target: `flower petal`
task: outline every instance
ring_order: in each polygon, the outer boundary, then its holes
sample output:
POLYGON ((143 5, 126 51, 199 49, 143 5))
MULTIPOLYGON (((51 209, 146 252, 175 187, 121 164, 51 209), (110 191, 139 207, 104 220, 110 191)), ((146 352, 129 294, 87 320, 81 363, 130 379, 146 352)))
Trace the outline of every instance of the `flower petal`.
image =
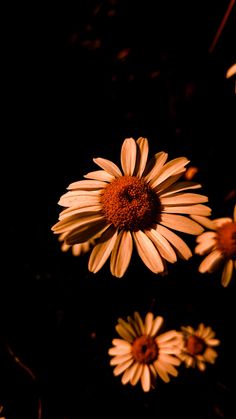
POLYGON ((208 218, 207 218, 204 216, 192 214, 191 217, 192 219, 196 221, 204 227, 211 230, 216 230, 216 228, 213 221, 208 218))
POLYGON ((165 164, 160 171, 157 176, 153 177, 151 182, 150 183, 153 188, 154 188, 159 185, 169 177, 177 174, 184 169, 185 169, 186 164, 189 163, 189 159, 188 161, 185 157, 181 157, 172 160, 165 164))
POLYGON ((157 231, 153 229, 151 229, 145 231, 146 235, 150 238, 160 253, 162 257, 171 263, 172 263, 176 262, 177 258, 175 253, 173 249, 167 240, 157 231))
POLYGON ((150 334, 152 328, 154 316, 153 317, 153 313, 149 312, 146 314, 145 321, 145 334, 148 335, 150 334))
POLYGON ((233 260, 229 259, 225 264, 222 275, 221 282, 224 287, 227 287, 232 277, 233 271, 233 260))
POLYGON ((133 248, 133 242, 131 234, 129 231, 121 231, 118 236, 111 254, 110 266, 112 275, 119 277, 119 278, 123 276, 130 262, 131 257, 133 248))
POLYGON ((107 185, 107 183, 102 181, 92 180, 79 180, 81 181, 74 182, 70 184, 67 188, 69 190, 82 190, 87 191, 101 189, 106 187, 107 185))
POLYGON ((136 156, 137 148, 136 143, 133 138, 126 138, 123 143, 121 150, 121 164, 124 174, 128 176, 132 176, 134 171, 136 160, 136 156))
POLYGON ((163 272, 164 268, 164 266, 161 258, 157 250, 150 239, 148 238, 146 234, 141 231, 137 231, 132 233, 136 245, 137 251, 139 255, 145 264, 152 272, 157 273, 163 272))
POLYGON ((142 374, 143 368, 143 364, 136 364, 137 366, 136 370, 133 376, 130 380, 130 382, 133 386, 136 385, 140 378, 142 374))
POLYGON ((149 367, 145 364, 144 365, 141 377, 141 381, 142 387, 145 392, 148 392, 150 390, 151 380, 149 367))
MULTIPOLYGON (((211 215, 211 208, 205 205, 198 204, 192 205, 174 206, 165 205, 165 203, 163 209, 162 207, 162 212, 166 213, 187 214, 197 214, 203 216, 207 216, 211 215)), ((160 199, 161 205, 162 203, 162 199, 160 199)))
POLYGON ((115 179, 115 177, 109 173, 103 170, 99 170, 91 172, 90 172, 85 175, 84 174, 84 178, 98 180, 98 181, 111 182, 115 179))
POLYGON ((163 213, 162 215, 161 213, 161 219, 160 224, 173 229, 179 231, 190 234, 195 235, 201 234, 203 232, 203 228, 197 223, 194 221, 184 216, 172 214, 167 214, 163 213))
POLYGON ((133 361, 133 359, 131 359, 121 364, 117 365, 113 371, 113 374, 116 376, 120 375, 122 373, 128 368, 132 365, 133 361))
POLYGON ((172 206, 179 205, 191 205, 196 204, 203 203, 208 201, 208 197, 207 197, 203 195, 192 193, 185 193, 179 194, 177 193, 170 196, 164 197, 161 196, 160 199, 162 205, 174 205, 172 206))
POLYGON ((121 381, 123 385, 127 384, 131 379, 132 381, 132 379, 137 371, 139 365, 136 361, 134 364, 125 371, 122 377, 122 379, 121 381))
POLYGON ((214 224, 215 225, 217 229, 224 225, 225 224, 231 223, 233 222, 231 218, 227 217, 223 217, 225 218, 221 218, 215 219, 213 220, 214 224))
POLYGON ((117 165, 112 162, 109 160, 101 158, 96 158, 92 160, 94 161, 94 162, 108 173, 116 178, 123 176, 120 170, 117 165))
POLYGON ((164 152, 158 152, 160 153, 156 153, 155 155, 150 161, 147 165, 143 175, 145 177, 145 181, 148 182, 150 181, 157 176, 161 169, 165 163, 168 157, 168 154, 164 152))
POLYGON ((66 237, 66 243, 70 245, 72 245, 84 242, 89 240, 99 235, 100 235, 109 228, 109 224, 108 226, 105 221, 103 216, 96 216, 98 217, 93 216, 95 217, 90 217, 85 223, 81 224, 77 227, 70 231, 66 237))
POLYGON ((90 256, 88 267, 89 271, 93 272, 94 273, 98 272, 105 263, 110 255, 111 252, 114 246, 115 242, 117 238, 117 230, 115 230, 113 226, 110 226, 106 231, 98 241, 98 242, 94 248, 90 256))
POLYGON ((133 358, 133 357, 132 353, 127 353, 129 354, 120 355, 116 356, 110 360, 110 365, 113 366, 121 364, 133 358))
POLYGON ((201 188, 201 184, 200 184, 193 182, 185 181, 181 181, 183 182, 178 182, 165 189, 165 190, 161 195, 162 197, 166 196, 165 197, 184 190, 193 189, 197 189, 201 188))
POLYGON ((170 379, 167 373, 163 368, 163 365, 159 362, 161 361, 157 360, 153 363, 155 369, 157 373, 164 382, 168 383, 170 380, 170 379))
POLYGON ((163 317, 159 316, 157 316, 153 322, 152 328, 150 332, 150 336, 154 338, 160 329, 162 325, 164 320, 163 317))
POLYGON ((217 249, 215 249, 204 259, 200 265, 198 270, 202 273, 209 272, 213 272, 218 268, 219 264, 223 261, 224 257, 221 251, 217 249))
POLYGON ((192 253, 190 249, 187 245, 181 238, 171 231, 165 227, 161 225, 158 224, 156 227, 156 231, 166 238, 175 248, 177 252, 183 259, 188 260, 192 255, 192 253))
POLYGON ((145 138, 141 137, 137 140, 136 145, 137 143, 137 150, 136 163, 135 170, 134 174, 139 178, 141 178, 145 169, 147 161, 149 149, 148 140, 145 138))

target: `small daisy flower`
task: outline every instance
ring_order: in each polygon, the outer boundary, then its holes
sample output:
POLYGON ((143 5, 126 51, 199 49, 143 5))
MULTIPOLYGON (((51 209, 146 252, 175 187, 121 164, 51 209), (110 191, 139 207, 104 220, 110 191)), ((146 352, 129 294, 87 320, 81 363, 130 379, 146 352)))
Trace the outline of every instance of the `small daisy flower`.
POLYGON ((198 236, 196 240, 198 244, 195 249, 195 253, 201 255, 207 255, 203 260, 199 267, 199 271, 203 273, 207 272, 211 273, 217 270, 218 268, 223 266, 223 269, 221 278, 221 282, 224 287, 228 285, 233 276, 233 272, 236 268, 236 207, 235 205, 233 219, 228 217, 211 220, 205 217, 193 216, 194 220, 200 223, 211 231, 205 232, 198 236))
POLYGON ((68 245, 65 240, 67 233, 64 233, 58 236, 60 237, 58 238, 59 242, 62 242, 61 246, 61 250, 64 252, 66 252, 70 249, 71 249, 73 256, 80 256, 88 252, 95 243, 95 239, 89 240, 85 242, 76 244, 74 245, 68 245))
POLYGON ((201 323, 195 331, 191 326, 181 327, 183 338, 184 345, 179 357, 183 361, 187 367, 197 367, 199 370, 204 371, 206 367, 206 363, 214 364, 217 356, 218 356, 217 352, 212 348, 220 344, 219 340, 215 338, 215 334, 211 327, 207 327, 201 323))
POLYGON ((176 357, 181 351, 182 338, 180 333, 172 330, 162 334, 158 334, 163 322, 163 318, 159 316, 155 318, 151 312, 147 313, 144 323, 138 312, 135 312, 133 317, 128 316, 126 322, 122 319, 118 319, 116 330, 122 339, 113 339, 113 347, 109 349, 108 354, 114 357, 110 360, 110 365, 115 366, 113 372, 115 376, 122 374, 121 382, 125 385, 129 382, 134 386, 140 379, 143 390, 147 392, 155 386, 157 375, 166 383, 170 381, 169 375, 176 377, 178 374, 176 367, 180 365, 180 360, 176 357))
POLYGON ((102 170, 91 172, 85 175, 86 180, 75 182, 68 186, 69 191, 60 198, 59 205, 66 207, 59 215, 59 222, 53 226, 52 230, 59 234, 66 234, 65 239, 66 244, 74 246, 92 239, 99 234, 100 238, 96 243, 91 253, 89 261, 89 270, 95 273, 100 270, 110 256, 110 267, 112 275, 122 278, 129 264, 134 244, 139 255, 147 267, 154 273, 163 273, 166 269, 166 261, 173 263, 177 261, 177 255, 186 260, 193 255, 185 242, 171 230, 175 230, 194 235, 200 234, 203 230, 202 226, 190 218, 189 215, 209 216, 211 212, 210 208, 201 203, 209 201, 206 196, 191 192, 202 186, 196 183, 185 181, 177 182, 186 170, 185 166, 189 161, 184 157, 177 158, 166 163, 168 156, 166 152, 159 152, 147 164, 148 154, 148 140, 140 137, 137 141, 131 138, 124 140, 121 150, 121 164, 123 172, 111 161, 101 158, 93 159, 102 170))

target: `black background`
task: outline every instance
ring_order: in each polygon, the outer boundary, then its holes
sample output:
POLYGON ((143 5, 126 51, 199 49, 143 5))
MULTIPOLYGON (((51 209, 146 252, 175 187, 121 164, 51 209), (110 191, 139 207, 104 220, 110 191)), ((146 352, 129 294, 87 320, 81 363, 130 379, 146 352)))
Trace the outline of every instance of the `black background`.
MULTIPOLYGON (((232 149, 235 138, 235 78, 225 79, 226 71, 235 61, 235 5, 213 51, 208 52, 228 6, 229 1, 167 2, 106 0, 94 1, 65 2, 61 6, 21 5, 12 7, 7 13, 6 52, 4 66, 3 126, 4 162, 3 223, 7 230, 1 240, 5 250, 1 283, 0 338, 0 404, 7 419, 37 418, 38 395, 42 400, 42 419, 74 419, 94 414, 111 416, 115 414, 154 414, 162 419, 176 416, 188 419, 232 418, 236 415, 233 401, 234 359, 234 323, 235 277, 226 290, 220 285, 220 272, 213 275, 201 275, 196 271, 201 260, 196 255, 188 262, 179 262, 170 267, 168 277, 154 276, 134 254, 126 274, 122 279, 112 278, 107 264, 95 275, 87 271, 87 255, 79 259, 61 252, 56 236, 51 233, 51 226, 56 222, 60 209, 56 204, 70 182, 78 180, 89 171, 96 170, 92 157, 105 157, 119 164, 120 147, 126 137, 148 137, 151 155, 162 150, 167 151, 170 158, 186 156, 198 170, 195 180, 200 182, 213 210, 213 218, 232 215, 235 199, 235 154, 232 149), (122 386, 120 378, 113 377, 107 352, 114 337, 117 318, 132 314, 136 309, 144 316, 148 310, 165 317, 167 330, 189 324, 195 327, 202 322, 213 327, 221 341, 217 362, 203 374, 180 367, 181 374, 167 385, 159 382, 156 390, 144 395, 140 387, 122 386), (34 373, 36 380, 13 358, 12 352, 34 373)), ((185 240, 193 250, 196 239, 186 236, 185 240)))

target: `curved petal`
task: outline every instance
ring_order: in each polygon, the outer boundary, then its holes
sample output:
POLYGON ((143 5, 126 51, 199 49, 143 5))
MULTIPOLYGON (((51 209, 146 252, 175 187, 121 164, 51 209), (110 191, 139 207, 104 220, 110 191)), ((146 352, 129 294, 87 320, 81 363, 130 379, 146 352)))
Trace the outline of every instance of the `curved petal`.
POLYGON ((168 240, 175 248, 180 257, 186 260, 188 260, 192 255, 192 253, 190 249, 187 245, 181 238, 171 231, 165 227, 161 225, 158 224, 156 227, 156 231, 158 232, 168 240))
POLYGON ((117 230, 115 230, 113 226, 110 226, 98 241, 91 254, 89 259, 88 270, 94 273, 98 272, 105 263, 110 255, 111 252, 114 246, 115 242, 117 238, 117 230))
POLYGON ((145 334, 148 335, 150 334, 152 328, 154 316, 153 317, 153 313, 149 312, 146 314, 145 321, 145 334))
POLYGON ((122 373, 128 368, 132 365, 133 361, 133 359, 131 359, 121 364, 117 365, 113 371, 113 374, 116 376, 121 374, 122 373))
POLYGON ((160 196, 160 200, 162 205, 173 205, 171 206, 180 205, 190 205, 203 203, 208 201, 208 197, 207 197, 203 195, 193 193, 189 193, 177 194, 177 193, 170 196, 164 197, 160 196))
POLYGON ((108 173, 116 178, 123 176, 120 170, 117 165, 112 162, 109 160, 101 158, 96 158, 92 160, 94 161, 94 162, 108 173))
POLYGON ((101 234, 108 229, 110 225, 105 223, 104 217, 100 216, 101 217, 94 217, 93 220, 91 216, 89 220, 70 231, 66 237, 66 243, 70 245, 73 245, 78 243, 82 243, 91 239, 101 234))
POLYGON ((206 217, 205 216, 197 215, 194 214, 193 216, 191 213, 191 218, 200 224, 204 227, 210 230, 216 230, 216 228, 213 221, 206 217))
POLYGON ((69 231, 74 230, 84 225, 102 220, 105 221, 104 217, 101 213, 96 210, 94 211, 89 211, 90 207, 82 211, 78 217, 77 213, 73 215, 63 218, 52 227, 52 231, 56 232, 57 233, 61 233, 69 231))
POLYGON ((105 188, 107 185, 107 183, 102 181, 92 180, 82 180, 71 183, 67 188, 69 190, 80 190, 89 191, 105 188))
POLYGON ((233 260, 229 259, 225 264, 222 275, 221 282, 224 287, 227 287, 232 277, 233 271, 233 260))
POLYGON ((142 374, 143 368, 143 364, 137 364, 137 367, 135 372, 133 376, 130 380, 130 382, 133 386, 136 385, 140 378, 142 374))
POLYGON ((148 238, 146 234, 141 231, 137 231, 132 233, 136 245, 137 251, 139 255, 145 264, 152 272, 157 273, 163 272, 164 268, 164 266, 161 258, 157 250, 151 240, 148 238))
POLYGON ((149 149, 148 140, 145 138, 141 137, 137 140, 136 145, 137 143, 137 150, 136 163, 135 170, 134 174, 139 178, 141 178, 145 169, 147 161, 149 149))
POLYGON ((178 174, 180 171, 184 170, 187 163, 189 163, 189 160, 184 157, 180 157, 172 160, 165 164, 160 171, 157 176, 154 177, 151 182, 151 186, 154 188, 171 176, 178 174))
POLYGON ((121 381, 123 385, 127 384, 131 379, 132 381, 132 379, 137 371, 138 367, 139 364, 137 362, 135 363, 125 371, 122 377, 121 381))
POLYGON ((148 182, 150 181, 157 176, 165 163, 168 157, 168 154, 164 152, 158 152, 160 153, 156 153, 154 157, 148 163, 144 172, 143 175, 145 177, 145 181, 148 182))
POLYGON ((169 243, 157 230, 152 229, 144 231, 148 237, 149 237, 156 247, 160 253, 162 257, 171 263, 172 263, 176 262, 177 258, 175 253, 173 249, 169 243))
POLYGON ((185 190, 192 189, 197 189, 201 188, 202 185, 194 182, 187 181, 183 181, 181 182, 177 182, 169 187, 165 189, 166 190, 162 193, 161 194, 162 197, 172 195, 173 193, 177 193, 185 190))
POLYGON ((216 219, 213 220, 214 224, 217 229, 224 225, 225 224, 232 223, 232 219, 228 217, 226 217, 222 218, 224 217, 216 219))
POLYGON ((203 228, 197 223, 189 218, 188 218, 184 216, 172 214, 167 214, 163 213, 162 215, 161 213, 161 219, 160 224, 178 231, 194 235, 198 235, 202 233, 203 232, 203 228))
POLYGON ((131 233, 128 231, 121 231, 118 236, 111 254, 110 266, 112 275, 119 277, 119 278, 123 276, 130 262, 131 257, 133 248, 133 243, 131 233))
POLYGON ((151 337, 155 337, 156 333, 157 334, 161 327, 164 321, 163 317, 159 316, 157 316, 153 322, 152 328, 150 334, 151 337))
MULTIPOLYGON (((164 207, 162 208, 162 212, 165 213, 187 214, 191 215, 192 214, 197 214, 201 216, 207 216, 211 215, 211 208, 205 205, 199 204, 189 205, 177 206, 173 205, 173 206, 166 205, 166 207, 164 203, 164 207)), ((160 199, 161 205, 162 203, 162 199, 160 199)))
POLYGON ((124 140, 121 150, 121 164, 124 174, 128 176, 132 176, 134 171, 136 160, 136 156, 137 148, 135 140, 132 138, 128 138, 124 140))
POLYGON ((150 390, 151 382, 150 372, 149 368, 145 363, 144 365, 141 377, 141 381, 142 387, 145 392, 148 392, 150 390))
POLYGON ((215 245, 215 241, 212 237, 212 239, 206 240, 204 240, 199 244, 195 247, 195 253, 200 255, 204 255, 212 251, 215 245))
POLYGON ((99 181, 109 182, 109 183, 113 181, 115 178, 114 176, 104 170, 100 170, 96 171, 90 172, 85 175, 84 174, 84 178, 91 179, 99 181))
POLYGON ((224 259, 224 257, 221 252, 217 249, 215 250, 213 250, 202 262, 199 267, 199 272, 203 273, 208 272, 213 272, 217 269, 219 265, 224 259))

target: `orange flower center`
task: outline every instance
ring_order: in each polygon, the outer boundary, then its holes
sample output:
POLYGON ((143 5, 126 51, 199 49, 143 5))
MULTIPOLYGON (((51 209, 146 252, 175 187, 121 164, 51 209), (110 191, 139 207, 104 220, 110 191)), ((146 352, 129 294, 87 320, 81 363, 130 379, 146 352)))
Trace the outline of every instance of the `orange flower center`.
POLYGON ((107 220, 117 228, 132 231, 143 230, 152 227, 157 220, 157 217, 160 210, 160 203, 157 196, 153 190, 146 184, 144 180, 136 177, 128 176, 124 176, 115 180, 106 187, 101 196, 102 209, 107 220))
POLYGON ((236 259, 236 222, 230 222, 226 224, 225 224, 218 229, 217 232, 217 243, 218 247, 224 254, 227 258, 231 259, 236 259))
POLYGON ((133 344, 132 349, 133 356, 136 361, 140 363, 150 364, 151 363, 156 359, 157 359, 158 353, 158 348, 153 338, 149 336, 145 335, 141 336, 136 339, 135 340, 133 344))
POLYGON ((186 348, 188 352, 192 355, 194 355, 203 354, 205 350, 206 346, 205 342, 199 337, 195 335, 190 335, 187 339, 186 344, 186 348))

